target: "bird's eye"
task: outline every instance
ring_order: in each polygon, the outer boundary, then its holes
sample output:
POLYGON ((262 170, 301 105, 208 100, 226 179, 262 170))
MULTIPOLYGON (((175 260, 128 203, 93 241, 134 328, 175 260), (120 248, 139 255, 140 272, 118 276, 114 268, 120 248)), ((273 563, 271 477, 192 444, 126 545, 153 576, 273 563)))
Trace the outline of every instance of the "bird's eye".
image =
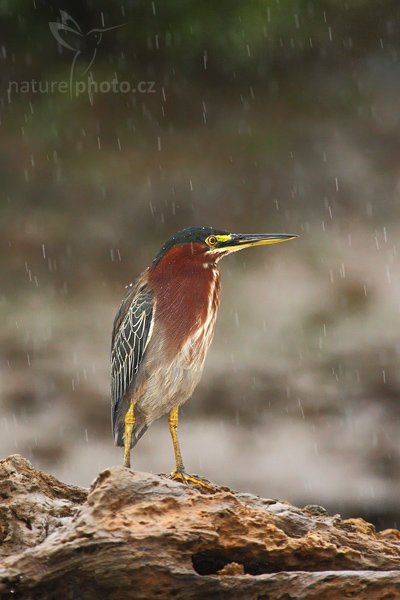
POLYGON ((214 246, 216 245, 218 241, 216 237, 214 236, 210 236, 206 239, 206 243, 210 246, 214 246))

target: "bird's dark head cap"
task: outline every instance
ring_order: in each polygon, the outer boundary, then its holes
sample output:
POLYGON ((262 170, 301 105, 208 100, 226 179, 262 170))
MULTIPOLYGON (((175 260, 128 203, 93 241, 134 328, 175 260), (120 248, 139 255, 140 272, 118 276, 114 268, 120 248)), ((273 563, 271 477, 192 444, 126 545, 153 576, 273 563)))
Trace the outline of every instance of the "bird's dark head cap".
POLYGON ((212 227, 202 226, 204 227, 191 227, 183 229, 177 232, 171 237, 167 241, 162 247, 153 262, 154 267, 168 251, 176 245, 184 244, 197 243, 206 244, 206 240, 210 237, 220 235, 229 235, 229 232, 212 227))

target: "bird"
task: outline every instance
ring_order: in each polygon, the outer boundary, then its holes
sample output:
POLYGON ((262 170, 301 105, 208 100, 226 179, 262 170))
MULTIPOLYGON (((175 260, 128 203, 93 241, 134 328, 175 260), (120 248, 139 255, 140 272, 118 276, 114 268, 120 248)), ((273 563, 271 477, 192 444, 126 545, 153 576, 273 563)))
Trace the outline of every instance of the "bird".
POLYGON ((184 466, 178 436, 179 409, 189 399, 200 380, 206 356, 213 338, 221 291, 219 262, 223 257, 246 248, 283 242, 294 239, 299 235, 282 233, 252 234, 231 233, 221 229, 203 226, 186 228, 174 234, 162 247, 149 267, 130 285, 114 319, 111 348, 111 367, 112 427, 115 444, 124 448, 124 466, 130 468, 131 450, 154 421, 167 413, 175 457, 175 469, 167 476, 171 479, 183 483, 209 487, 201 478, 187 473, 184 466))

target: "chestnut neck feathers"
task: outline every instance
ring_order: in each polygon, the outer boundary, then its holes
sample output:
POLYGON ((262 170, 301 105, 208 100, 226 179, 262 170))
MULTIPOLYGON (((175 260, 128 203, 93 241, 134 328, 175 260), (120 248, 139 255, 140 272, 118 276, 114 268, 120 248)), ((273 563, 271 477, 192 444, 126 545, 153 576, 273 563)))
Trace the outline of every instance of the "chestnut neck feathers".
POLYGON ((175 245, 154 265, 149 269, 148 280, 155 293, 157 314, 166 329, 170 341, 173 346, 181 345, 200 328, 210 322, 214 323, 219 303, 220 281, 220 275, 218 267, 213 263, 211 257, 202 251, 202 246, 194 244, 175 245))

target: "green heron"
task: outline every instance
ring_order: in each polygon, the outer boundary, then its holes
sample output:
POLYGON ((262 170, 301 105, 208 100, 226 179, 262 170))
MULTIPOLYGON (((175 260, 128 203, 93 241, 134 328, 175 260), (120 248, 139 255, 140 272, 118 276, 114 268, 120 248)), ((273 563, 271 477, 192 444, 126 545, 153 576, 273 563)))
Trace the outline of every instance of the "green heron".
POLYGON ((165 243, 151 265, 131 285, 115 317, 112 339, 112 426, 116 445, 124 448, 124 465, 130 468, 130 452, 154 420, 169 413, 169 426, 174 448, 176 467, 168 477, 184 482, 205 485, 201 480, 187 474, 184 469, 177 432, 179 407, 188 400, 200 380, 206 355, 213 337, 220 296, 220 274, 217 264, 220 259, 226 255, 249 247, 284 242, 298 236, 290 234, 235 234, 209 227, 191 227, 178 232, 165 243))

